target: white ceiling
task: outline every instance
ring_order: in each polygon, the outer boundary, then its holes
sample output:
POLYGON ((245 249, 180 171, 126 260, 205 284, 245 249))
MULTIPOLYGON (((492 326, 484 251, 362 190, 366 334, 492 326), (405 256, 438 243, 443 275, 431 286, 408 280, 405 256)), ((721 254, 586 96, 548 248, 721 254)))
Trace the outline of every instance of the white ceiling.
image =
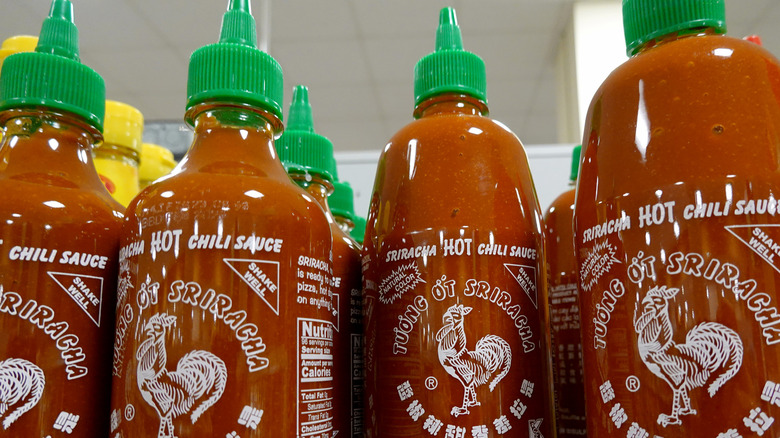
MULTIPOLYGON (((508 125, 527 145, 557 143, 555 59, 562 33, 570 23, 573 0, 391 0, 254 0, 254 14, 258 21, 258 33, 270 52, 281 64, 285 74, 285 114, 289 105, 293 85, 309 85, 316 131, 332 139, 337 151, 380 149, 394 132, 411 120, 413 68, 418 59, 433 50, 439 8, 450 5, 456 8, 466 49, 478 54, 486 61, 490 115, 508 125)), ((125 102, 140 108, 148 121, 163 120, 180 121, 184 112, 188 57, 196 48, 216 41, 227 0, 73 0, 80 39, 82 60, 105 77, 108 98, 125 102)), ((730 34, 737 36, 758 33, 769 50, 780 54, 780 0, 726 0, 730 34)), ((37 34, 51 0, 0 0, 0 39, 17 34, 37 34)))

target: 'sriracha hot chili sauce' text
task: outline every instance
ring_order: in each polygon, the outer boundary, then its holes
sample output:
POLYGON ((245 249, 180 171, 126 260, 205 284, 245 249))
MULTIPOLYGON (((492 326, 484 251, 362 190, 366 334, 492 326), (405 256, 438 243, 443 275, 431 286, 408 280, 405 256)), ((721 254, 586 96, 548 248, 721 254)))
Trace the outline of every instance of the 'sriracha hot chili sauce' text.
POLYGON ((333 268, 331 288, 333 295, 333 308, 337 318, 333 341, 333 404, 334 432, 350 438, 363 438, 362 427, 363 395, 363 369, 362 326, 360 316, 362 312, 361 289, 362 278, 359 246, 341 227, 332 213, 328 203, 328 195, 332 193, 335 168, 332 141, 314 131, 311 106, 308 97, 308 88, 299 84, 294 89, 285 132, 275 143, 281 161, 293 181, 308 192, 319 204, 327 216, 333 238, 332 260, 333 268))
POLYGON ((624 19, 630 59, 611 74, 593 98, 584 133, 583 158, 575 208, 575 239, 580 268, 581 313, 589 435, 602 436, 632 434, 636 436, 779 436, 780 406, 775 394, 780 392, 780 318, 777 290, 779 270, 776 242, 780 239, 778 204, 780 181, 780 66, 773 56, 756 44, 725 36, 724 6, 722 0, 673 1, 625 0, 624 19))
POLYGON ((334 317, 330 284, 331 235, 326 217, 316 200, 291 182, 275 152, 273 140, 281 131, 282 70, 276 61, 256 47, 255 23, 246 0, 231 0, 223 21, 220 42, 197 49, 190 59, 187 120, 195 129, 194 143, 173 173, 148 187, 129 205, 122 238, 112 408, 117 415, 115 430, 125 437, 153 436, 171 438, 175 436, 243 437, 294 436, 332 437, 333 433, 333 357, 334 317))
POLYGON ((80 62, 72 3, 66 0, 55 0, 43 24, 36 52, 11 55, 5 60, 0 80, 0 243, 0 420, 3 436, 24 437, 68 436, 86 438, 109 435, 110 366, 114 320, 117 257, 123 209, 104 188, 92 162, 92 147, 100 142, 105 104, 105 84, 98 74, 80 62))
POLYGON ((554 428, 549 383, 546 280, 540 212, 523 147, 517 137, 503 125, 487 117, 484 64, 478 56, 463 50, 453 9, 441 10, 436 51, 419 61, 415 70, 416 118, 391 138, 380 158, 363 249, 366 340, 366 430, 369 437, 416 437, 432 435, 507 437, 552 436, 554 428))

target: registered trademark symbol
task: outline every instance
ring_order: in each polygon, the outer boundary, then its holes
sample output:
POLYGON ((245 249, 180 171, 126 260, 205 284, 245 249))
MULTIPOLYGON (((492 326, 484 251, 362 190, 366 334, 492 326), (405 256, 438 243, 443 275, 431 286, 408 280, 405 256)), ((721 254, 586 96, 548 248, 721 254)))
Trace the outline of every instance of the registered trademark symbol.
POLYGON ((134 418, 135 412, 134 406, 132 404, 128 404, 125 409, 124 412, 125 420, 130 421, 134 418))
POLYGON ((436 378, 432 376, 428 376, 425 381, 425 385, 428 390, 432 390, 438 387, 438 382, 436 378))
POLYGON ((640 380, 636 376, 632 375, 626 379, 626 388, 631 392, 636 392, 639 390, 640 386, 640 380))

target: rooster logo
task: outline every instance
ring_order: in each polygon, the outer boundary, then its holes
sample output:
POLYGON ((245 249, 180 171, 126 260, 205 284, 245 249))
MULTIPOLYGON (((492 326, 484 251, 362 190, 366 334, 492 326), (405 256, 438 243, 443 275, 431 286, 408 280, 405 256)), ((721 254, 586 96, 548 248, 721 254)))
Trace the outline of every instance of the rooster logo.
POLYGON ((743 358, 743 345, 737 333, 722 324, 711 322, 704 322, 693 327, 687 334, 684 344, 677 344, 673 339, 673 329, 669 318, 668 303, 680 290, 663 286, 651 288, 642 301, 642 316, 634 315, 634 327, 638 337, 639 352, 642 360, 651 372, 668 383, 673 391, 672 415, 660 414, 657 421, 662 426, 681 424, 680 416, 697 414, 696 410, 692 409, 688 392, 693 389, 707 385, 709 394, 712 398, 720 388, 738 372, 743 358))
POLYGON ((144 400, 155 409, 161 419, 157 438, 176 438, 172 420, 180 415, 191 412, 191 420, 193 425, 203 413, 220 399, 225 389, 227 377, 226 365, 222 360, 210 352, 199 350, 189 352, 178 361, 176 371, 167 371, 167 357, 165 343, 165 336, 167 329, 176 324, 176 318, 163 313, 152 316, 144 326, 147 337, 139 347, 136 356, 138 360, 137 379, 138 386, 144 400))
POLYGON ((471 312, 473 308, 460 305, 452 305, 443 316, 443 326, 438 332, 436 336, 438 343, 438 354, 440 362, 446 371, 463 385, 464 389, 463 403, 461 407, 454 406, 450 414, 456 416, 469 414, 469 407, 480 405, 476 397, 475 388, 485 384, 490 381, 489 386, 491 393, 499 381, 503 379, 510 369, 512 355, 510 346, 505 340, 495 335, 486 335, 476 342, 475 351, 468 351, 464 326, 464 317, 471 312))
POLYGON ((42 396, 45 384, 45 377, 43 371, 36 365, 26 360, 13 358, 0 361, 0 418, 4 417, 3 422, 4 429, 8 429, 19 417, 37 405, 42 396))

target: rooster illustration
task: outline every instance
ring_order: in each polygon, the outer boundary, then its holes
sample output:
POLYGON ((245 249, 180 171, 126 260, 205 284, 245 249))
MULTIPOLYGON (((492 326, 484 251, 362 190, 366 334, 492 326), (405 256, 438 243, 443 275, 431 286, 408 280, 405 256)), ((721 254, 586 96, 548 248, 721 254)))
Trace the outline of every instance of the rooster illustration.
POLYGON ((210 352, 199 350, 189 352, 178 361, 176 371, 166 370, 167 360, 165 344, 166 329, 176 324, 176 317, 164 313, 153 315, 144 326, 147 337, 139 347, 136 356, 138 360, 137 373, 138 386, 144 400, 156 410, 160 418, 158 438, 175 438, 175 434, 172 419, 189 412, 193 425, 203 412, 216 403, 221 397, 225 389, 227 374, 226 365, 222 360, 210 352))
POLYGON ((446 371, 460 382, 464 387, 463 403, 461 407, 454 406, 450 414, 456 416, 469 414, 469 407, 480 405, 476 397, 475 388, 485 384, 493 377, 489 384, 491 393, 497 384, 509 371, 512 355, 510 346, 505 340, 495 335, 486 335, 476 342, 475 351, 467 351, 466 336, 464 328, 464 316, 471 312, 473 308, 460 305, 452 305, 443 316, 443 327, 437 332, 436 339, 438 343, 438 354, 440 362, 446 371))
POLYGON ((3 423, 4 429, 8 429, 19 417, 37 405, 42 396, 45 384, 45 377, 43 371, 33 363, 23 359, 11 358, 0 362, 0 419, 4 416, 3 423))
POLYGON ((673 328, 669 318, 668 301, 678 293, 680 289, 661 287, 653 287, 642 300, 643 312, 641 316, 634 315, 634 327, 638 337, 638 346, 641 359, 651 372, 668 383, 673 391, 672 415, 660 414, 657 422, 663 426, 681 424, 680 416, 696 414, 696 410, 692 409, 688 392, 692 389, 708 385, 708 392, 711 398, 730 379, 739 371, 743 357, 743 345, 737 333, 722 324, 711 322, 704 322, 693 327, 687 334, 684 344, 677 344, 673 339, 673 328))

